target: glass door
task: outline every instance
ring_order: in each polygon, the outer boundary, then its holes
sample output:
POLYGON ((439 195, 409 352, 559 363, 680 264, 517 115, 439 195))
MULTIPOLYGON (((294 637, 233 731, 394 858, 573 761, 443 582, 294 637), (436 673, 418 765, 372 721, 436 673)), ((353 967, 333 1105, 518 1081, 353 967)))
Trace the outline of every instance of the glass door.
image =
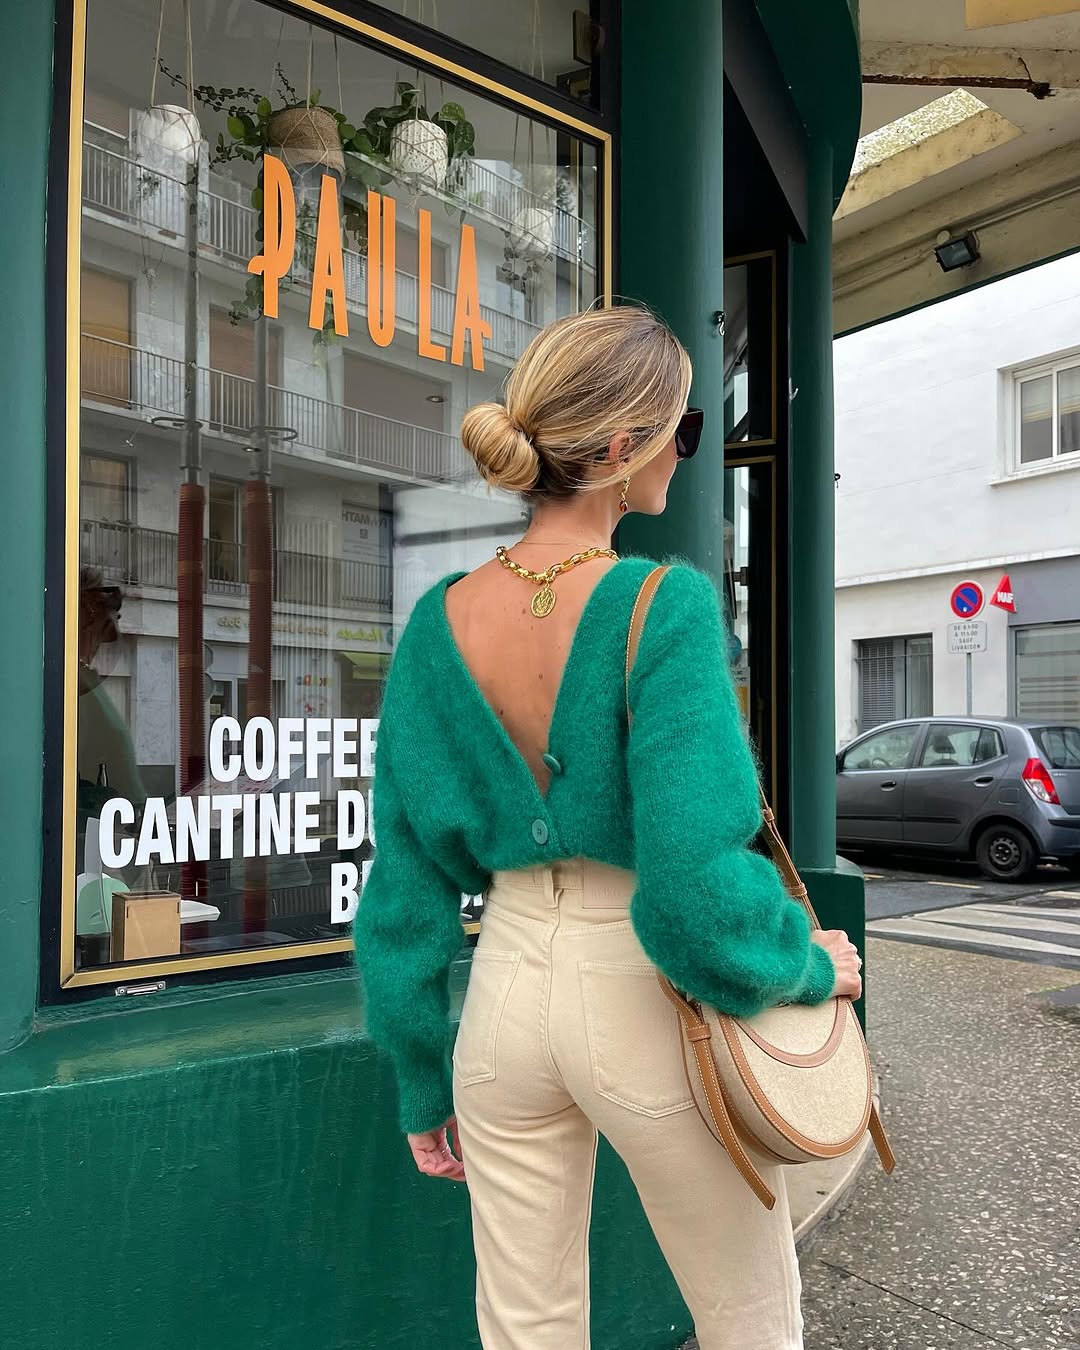
POLYGON ((730 259, 725 270, 725 366, 724 603, 729 626, 731 669, 740 709, 762 767, 765 788, 782 827, 786 828, 788 795, 786 653, 787 636, 786 481, 786 404, 780 405, 781 371, 785 369, 779 309, 781 257, 773 250, 730 259))

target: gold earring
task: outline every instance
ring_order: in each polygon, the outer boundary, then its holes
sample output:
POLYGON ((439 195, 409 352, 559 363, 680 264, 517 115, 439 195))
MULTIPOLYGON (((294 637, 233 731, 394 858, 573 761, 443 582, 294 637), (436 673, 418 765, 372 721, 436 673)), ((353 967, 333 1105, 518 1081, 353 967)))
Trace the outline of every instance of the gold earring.
POLYGON ((620 515, 624 513, 628 510, 627 495, 631 479, 628 477, 623 481, 620 495, 619 508, 620 515))

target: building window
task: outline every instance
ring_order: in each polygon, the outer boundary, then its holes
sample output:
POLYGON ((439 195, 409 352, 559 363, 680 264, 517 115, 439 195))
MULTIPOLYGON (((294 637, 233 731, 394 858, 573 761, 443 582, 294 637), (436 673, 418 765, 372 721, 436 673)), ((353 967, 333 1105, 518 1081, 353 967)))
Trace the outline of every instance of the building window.
MULTIPOLYGON (((236 321, 227 310, 211 305, 209 312, 209 412, 211 425, 234 434, 250 434, 256 423, 256 358, 255 325, 250 320, 236 321)), ((267 333, 267 415, 272 425, 280 402, 280 387, 282 376, 282 338, 280 325, 270 324, 267 333)))
MULTIPOLYGON (((1012 471, 1028 470, 1036 466, 1068 461, 1080 448, 1080 361, 1075 356, 1057 363, 1015 373, 1015 415, 1011 462, 1012 471)), ((1079 456, 1073 462, 1080 463, 1079 456)))
POLYGON ((111 274, 87 267, 83 269, 81 281, 82 336, 81 367, 82 395, 87 400, 124 407, 130 402, 132 371, 131 321, 132 317, 132 282, 130 278, 111 274))
POLYGON ((933 709, 933 668, 932 637, 928 635, 868 639, 857 642, 858 731, 862 733, 888 721, 932 715, 933 709))
POLYGON ((1014 629, 1015 675, 1015 716, 1025 720, 1058 722, 1080 726, 1080 623, 1061 623, 1014 629))
MULTIPOLYGON (((72 354, 66 441, 52 446, 50 491, 69 616, 78 611, 79 649, 66 652, 65 688, 53 690, 56 725, 75 708, 47 794, 61 804, 67 849, 57 849, 44 890, 62 897, 56 944, 44 963, 47 997, 161 975, 292 960, 344 962, 372 838, 349 835, 338 794, 370 791, 382 683, 397 636, 421 593, 452 570, 470 570, 517 536, 521 504, 481 486, 456 432, 467 407, 500 395, 508 370, 545 322, 611 295, 612 131, 589 104, 593 24, 550 0, 510 6, 507 24, 477 25, 473 8, 457 0, 436 26, 524 69, 501 83, 432 35, 430 52, 399 36, 400 5, 381 32, 323 4, 201 0, 162 9, 159 0, 74 0, 73 105, 82 115, 66 254, 79 270, 81 296, 62 349, 72 354), (357 753, 347 779, 271 756, 272 777, 222 778, 213 735, 300 718, 349 719, 357 753), (143 950, 112 939, 112 902, 134 891, 163 893, 170 916, 143 950), (295 236, 273 312, 254 259, 295 236), (256 803, 261 834, 251 855, 251 822, 221 812, 223 797, 256 803), (296 227, 266 238, 268 184, 296 227), (333 285, 320 290, 316 252, 334 251, 333 285), (357 877, 350 908, 332 878, 346 864, 357 877), (78 538, 61 538, 67 507, 77 508, 78 538), (81 484, 78 504, 63 502, 68 483, 81 484)), ((613 28, 600 46, 605 64, 617 61, 613 28)), ((62 305, 69 288, 57 276, 51 303, 62 305)), ((64 615, 55 614, 52 642, 64 642, 64 615)))

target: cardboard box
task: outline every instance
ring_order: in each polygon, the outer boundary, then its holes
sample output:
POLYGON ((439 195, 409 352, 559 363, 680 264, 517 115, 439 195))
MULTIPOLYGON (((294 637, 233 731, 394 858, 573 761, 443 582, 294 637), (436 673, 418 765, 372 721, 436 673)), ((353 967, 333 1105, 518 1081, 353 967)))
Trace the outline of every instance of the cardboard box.
POLYGON ((114 894, 112 902, 112 929, 111 960, 125 961, 175 955, 180 953, 180 894, 165 891, 134 892, 114 894))

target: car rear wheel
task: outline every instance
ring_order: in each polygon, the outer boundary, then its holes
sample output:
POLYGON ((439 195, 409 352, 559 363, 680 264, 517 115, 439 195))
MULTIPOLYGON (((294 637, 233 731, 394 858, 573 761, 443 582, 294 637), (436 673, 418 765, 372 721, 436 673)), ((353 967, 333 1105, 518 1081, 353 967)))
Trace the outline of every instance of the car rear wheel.
POLYGON ((1037 862, 1036 850, 1026 833, 1017 827, 1002 823, 989 826, 979 837, 975 852, 976 860, 981 871, 990 879, 1006 882, 1023 880, 1032 873, 1037 862))

